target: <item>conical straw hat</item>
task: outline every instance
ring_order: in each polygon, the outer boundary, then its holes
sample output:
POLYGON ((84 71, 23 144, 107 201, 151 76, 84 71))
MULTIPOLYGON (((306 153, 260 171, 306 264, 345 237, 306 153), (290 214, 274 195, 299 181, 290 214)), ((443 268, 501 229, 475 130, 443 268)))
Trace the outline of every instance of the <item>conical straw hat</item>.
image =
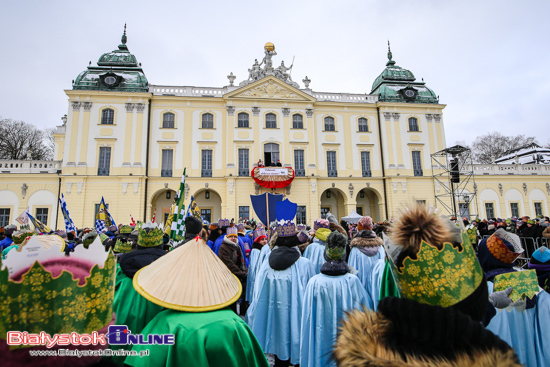
POLYGON ((203 312, 217 310, 228 306, 237 301, 242 293, 242 286, 240 281, 214 253, 199 236, 170 252, 149 265, 139 270, 133 278, 133 284, 136 291, 151 302, 170 309, 189 312, 203 312))

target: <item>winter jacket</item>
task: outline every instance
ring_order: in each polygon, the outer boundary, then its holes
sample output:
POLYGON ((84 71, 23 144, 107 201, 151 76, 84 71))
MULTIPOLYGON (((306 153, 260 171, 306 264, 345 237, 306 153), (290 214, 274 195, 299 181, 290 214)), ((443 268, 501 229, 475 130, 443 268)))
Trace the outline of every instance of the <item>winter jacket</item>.
POLYGON ((223 241, 220 247, 218 256, 234 275, 243 281, 247 276, 247 272, 243 256, 241 249, 239 245, 231 241, 226 237, 223 241))

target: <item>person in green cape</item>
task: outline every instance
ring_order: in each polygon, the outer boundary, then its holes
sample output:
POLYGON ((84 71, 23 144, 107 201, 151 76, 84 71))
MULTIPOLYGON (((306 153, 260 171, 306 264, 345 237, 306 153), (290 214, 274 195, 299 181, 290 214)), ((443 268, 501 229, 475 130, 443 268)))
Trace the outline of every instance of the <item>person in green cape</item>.
MULTIPOLYGON (((128 240, 133 228, 127 225, 121 226, 120 233, 117 237, 114 251, 120 254, 116 279, 113 309, 116 315, 118 325, 126 325, 132 333, 139 334, 147 324, 151 320, 164 308, 149 301, 136 292, 132 283, 135 273, 167 253, 161 249, 163 242, 163 232, 152 223, 147 223, 139 231, 138 236, 137 247, 132 251, 132 242, 128 240)), ((125 356, 113 356, 111 361, 120 366, 124 365, 125 356)), ((111 349, 116 350, 123 349, 130 350, 132 345, 111 345, 111 349)))
POLYGON ((137 292, 150 301, 166 308, 150 321, 141 333, 145 340, 150 334, 163 335, 173 335, 175 343, 171 345, 134 345, 132 350, 137 352, 138 356, 128 356, 125 361, 128 366, 254 366, 269 367, 268 362, 256 338, 246 323, 229 308, 240 296, 242 292, 241 282, 210 249, 202 239, 198 236, 184 246, 178 247, 150 265, 138 271, 132 281, 137 292), (149 350, 148 355, 139 356, 144 350, 149 350))

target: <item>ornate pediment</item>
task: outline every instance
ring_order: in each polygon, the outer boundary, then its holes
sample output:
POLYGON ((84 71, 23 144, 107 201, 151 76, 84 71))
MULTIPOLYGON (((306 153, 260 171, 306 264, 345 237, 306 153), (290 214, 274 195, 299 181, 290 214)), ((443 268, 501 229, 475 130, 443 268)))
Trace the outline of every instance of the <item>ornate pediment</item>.
POLYGON ((286 99, 300 101, 314 101, 314 98, 291 86, 284 83, 280 82, 271 76, 258 81, 227 95, 230 98, 246 98, 255 99, 259 98, 264 99, 286 99))

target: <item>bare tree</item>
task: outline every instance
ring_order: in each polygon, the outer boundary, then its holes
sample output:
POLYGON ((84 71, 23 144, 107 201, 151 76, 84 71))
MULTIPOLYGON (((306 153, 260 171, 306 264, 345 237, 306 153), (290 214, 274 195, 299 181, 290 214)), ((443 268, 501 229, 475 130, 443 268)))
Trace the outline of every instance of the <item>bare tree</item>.
POLYGON ((20 160, 25 159, 29 156, 34 160, 47 160, 53 158, 53 152, 45 141, 46 133, 35 126, 26 122, 0 118, 0 159, 20 160))
POLYGON ((519 148, 537 141, 532 137, 526 137, 525 135, 509 136, 505 136, 496 131, 485 135, 479 136, 475 139, 471 146, 472 152, 472 157, 475 163, 489 164, 495 162, 493 161, 504 155, 510 150, 519 148))

